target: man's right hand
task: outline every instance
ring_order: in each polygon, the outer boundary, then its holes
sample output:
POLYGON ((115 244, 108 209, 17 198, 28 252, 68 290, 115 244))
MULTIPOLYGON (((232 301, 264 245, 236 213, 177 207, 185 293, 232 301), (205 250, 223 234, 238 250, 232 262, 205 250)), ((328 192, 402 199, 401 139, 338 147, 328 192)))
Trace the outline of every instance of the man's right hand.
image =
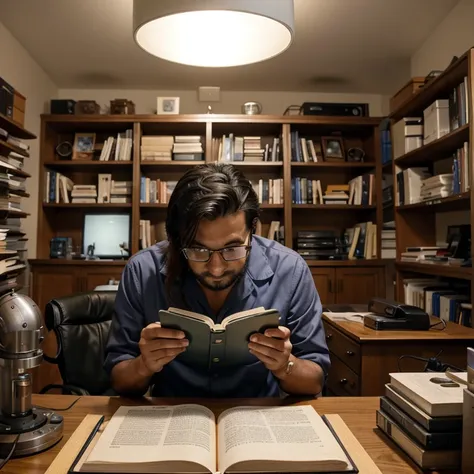
POLYGON ((138 371, 141 376, 150 377, 155 373, 161 371, 165 365, 172 361, 176 356, 185 351, 189 343, 182 331, 172 329, 162 328, 160 323, 152 323, 144 328, 141 332, 141 337, 139 342, 139 346, 141 353, 138 371))

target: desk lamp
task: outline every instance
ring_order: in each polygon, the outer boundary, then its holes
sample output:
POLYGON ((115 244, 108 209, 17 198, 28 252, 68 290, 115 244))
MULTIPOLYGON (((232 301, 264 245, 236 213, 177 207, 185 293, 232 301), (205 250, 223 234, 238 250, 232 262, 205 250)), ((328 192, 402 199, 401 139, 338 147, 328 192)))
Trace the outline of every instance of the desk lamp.
POLYGON ((26 296, 12 291, 0 297, 0 450, 10 452, 9 456, 20 456, 32 454, 48 449, 61 439, 63 431, 63 417, 50 410, 32 406, 31 401, 32 384, 30 375, 27 371, 40 365, 43 354, 40 345, 44 338, 41 312, 33 300, 26 296))

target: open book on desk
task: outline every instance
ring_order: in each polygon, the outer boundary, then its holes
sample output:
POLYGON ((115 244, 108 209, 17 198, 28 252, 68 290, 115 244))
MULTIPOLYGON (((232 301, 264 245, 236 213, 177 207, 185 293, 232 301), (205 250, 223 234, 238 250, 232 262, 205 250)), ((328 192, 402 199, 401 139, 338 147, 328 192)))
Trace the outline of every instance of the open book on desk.
POLYGON ((254 333, 263 332, 269 328, 278 327, 280 316, 278 310, 260 307, 237 313, 224 318, 220 324, 215 323, 210 317, 197 313, 171 307, 167 310, 159 310, 159 319, 162 327, 182 330, 189 340, 189 345, 184 352, 179 355, 177 359, 190 364, 207 368, 213 364, 219 366, 241 365, 250 364, 257 361, 256 357, 249 353, 248 345, 250 336, 254 333))
POLYGON ((226 410, 216 419, 212 411, 202 405, 184 404, 173 406, 144 406, 119 408, 102 432, 94 438, 70 472, 119 473, 223 473, 265 472, 358 473, 357 468, 330 428, 311 406, 277 407, 237 407, 226 410))

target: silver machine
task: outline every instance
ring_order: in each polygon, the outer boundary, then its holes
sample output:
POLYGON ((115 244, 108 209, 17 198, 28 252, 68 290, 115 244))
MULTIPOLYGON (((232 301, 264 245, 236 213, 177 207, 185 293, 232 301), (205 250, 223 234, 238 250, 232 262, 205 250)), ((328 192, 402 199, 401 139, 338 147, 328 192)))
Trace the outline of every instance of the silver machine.
POLYGON ((32 390, 31 369, 39 366, 44 356, 40 346, 44 338, 44 331, 41 312, 33 300, 24 295, 11 292, 0 297, 0 452, 3 457, 7 452, 13 457, 33 454, 49 448, 61 439, 63 432, 63 417, 50 410, 32 406, 31 397, 32 390))

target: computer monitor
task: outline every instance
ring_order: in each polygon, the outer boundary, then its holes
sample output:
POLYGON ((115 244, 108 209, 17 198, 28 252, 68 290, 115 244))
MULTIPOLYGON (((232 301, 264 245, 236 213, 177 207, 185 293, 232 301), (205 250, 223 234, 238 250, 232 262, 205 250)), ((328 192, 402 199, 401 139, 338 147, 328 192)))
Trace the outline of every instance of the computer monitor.
POLYGON ((83 251, 86 256, 90 258, 92 256, 105 259, 115 259, 128 258, 130 254, 130 214, 103 214, 93 214, 85 214, 84 218, 83 239, 83 251))

